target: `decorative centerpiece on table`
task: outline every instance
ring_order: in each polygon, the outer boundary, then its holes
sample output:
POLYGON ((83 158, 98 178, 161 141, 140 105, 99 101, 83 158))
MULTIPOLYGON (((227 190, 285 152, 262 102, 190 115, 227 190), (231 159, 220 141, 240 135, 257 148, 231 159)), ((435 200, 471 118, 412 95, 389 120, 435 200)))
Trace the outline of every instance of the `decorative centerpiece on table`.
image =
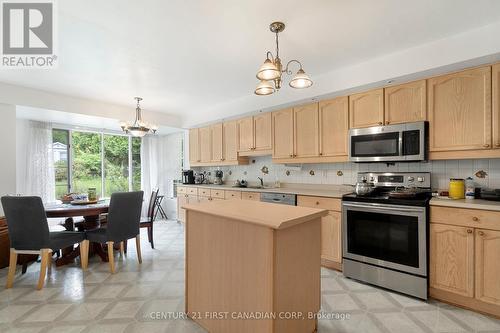
POLYGON ((96 188, 89 188, 87 194, 71 193, 69 193, 61 197, 61 201, 65 204, 80 205, 94 204, 98 202, 98 200, 96 188))

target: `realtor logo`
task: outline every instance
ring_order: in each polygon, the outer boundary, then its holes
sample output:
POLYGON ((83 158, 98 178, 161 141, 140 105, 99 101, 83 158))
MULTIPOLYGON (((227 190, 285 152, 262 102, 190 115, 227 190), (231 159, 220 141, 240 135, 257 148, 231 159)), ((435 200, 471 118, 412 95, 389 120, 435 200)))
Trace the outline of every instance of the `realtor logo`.
POLYGON ((22 2, 14 0, 5 0, 1 2, 2 16, 2 67, 5 68, 49 68, 54 67, 57 58, 54 53, 54 3, 50 0, 42 1, 22 2))

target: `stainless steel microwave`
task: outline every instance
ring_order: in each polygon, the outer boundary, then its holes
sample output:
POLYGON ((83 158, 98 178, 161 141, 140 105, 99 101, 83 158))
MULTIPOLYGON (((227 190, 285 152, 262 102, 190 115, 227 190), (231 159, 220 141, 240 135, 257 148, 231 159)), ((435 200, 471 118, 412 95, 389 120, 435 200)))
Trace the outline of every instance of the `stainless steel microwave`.
POLYGON ((354 129, 349 130, 349 160, 355 162, 373 162, 422 161, 427 160, 428 144, 428 123, 424 121, 419 122, 405 123, 393 125, 354 129))

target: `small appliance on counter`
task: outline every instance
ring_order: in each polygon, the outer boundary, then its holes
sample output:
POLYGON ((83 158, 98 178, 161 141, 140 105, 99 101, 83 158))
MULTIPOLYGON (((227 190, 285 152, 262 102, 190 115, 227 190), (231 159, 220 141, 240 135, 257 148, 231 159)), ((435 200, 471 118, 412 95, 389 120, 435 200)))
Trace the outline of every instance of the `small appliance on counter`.
POLYGON ((195 184, 194 170, 183 170, 182 173, 182 183, 185 184, 195 184))
POLYGON ((195 178, 195 184, 201 184, 205 183, 206 178, 205 177, 205 173, 196 173, 195 178))
POLYGON ((222 185, 223 183, 223 171, 219 170, 217 170, 215 171, 215 175, 214 184, 217 185, 222 185))

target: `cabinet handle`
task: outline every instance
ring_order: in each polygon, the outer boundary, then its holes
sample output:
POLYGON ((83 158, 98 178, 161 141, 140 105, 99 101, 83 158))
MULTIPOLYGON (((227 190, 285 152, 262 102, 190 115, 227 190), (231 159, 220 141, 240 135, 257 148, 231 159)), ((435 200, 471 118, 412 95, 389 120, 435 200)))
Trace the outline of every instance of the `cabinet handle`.
POLYGON ((484 232, 482 231, 480 231, 478 232, 479 236, 484 236, 484 232))
POLYGON ((291 157, 293 157, 293 154, 288 155, 291 157))
POLYGON ((472 219, 472 220, 476 222, 479 221, 479 218, 474 216, 472 219))
POLYGON ((316 205, 319 205, 321 203, 318 201, 317 200, 316 205))
POLYGON ((473 231, 472 229, 467 229, 467 233, 471 234, 473 231))
POLYGON ((320 152, 319 155, 322 156, 324 154, 320 152))
POLYGON ((500 143, 496 143, 495 146, 496 148, 500 147, 500 143))
POLYGON ((222 161, 224 161, 224 158, 219 159, 222 161))
POLYGON ((391 123, 388 121, 386 121, 386 125, 389 125, 391 123))
POLYGON ((486 148, 490 147, 490 145, 488 144, 484 144, 483 147, 486 148))
POLYGON ((383 125, 383 122, 380 122, 377 124, 382 125, 383 125))

